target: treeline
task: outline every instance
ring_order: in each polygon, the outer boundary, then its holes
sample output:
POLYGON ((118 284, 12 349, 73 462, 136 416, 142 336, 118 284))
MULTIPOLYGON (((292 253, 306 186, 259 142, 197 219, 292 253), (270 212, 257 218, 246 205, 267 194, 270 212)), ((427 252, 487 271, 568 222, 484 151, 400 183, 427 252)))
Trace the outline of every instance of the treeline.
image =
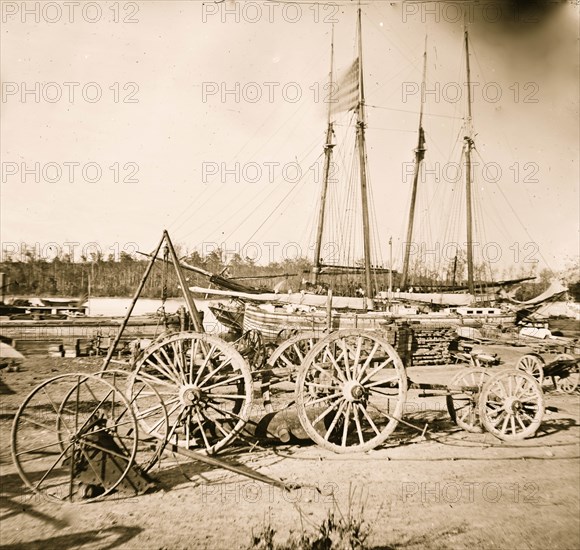
MULTIPOLYGON (((5 261, 0 263, 0 272, 5 274, 3 294, 7 296, 54 296, 79 297, 89 295, 93 297, 128 297, 134 294, 146 270, 149 260, 135 258, 122 252, 118 260, 97 257, 91 261, 74 262, 56 258, 50 261, 39 259, 28 259, 24 261, 5 261)), ((266 266, 256 265, 250 260, 235 256, 225 264, 218 249, 205 257, 195 252, 181 259, 189 264, 226 277, 241 277, 240 283, 270 291, 277 284, 282 291, 290 288, 298 290, 306 271, 310 271, 311 265, 307 260, 289 260, 279 263, 272 263, 266 266)), ((152 298, 181 296, 173 264, 156 261, 145 285, 142 296, 152 298)), ((185 270, 189 286, 208 287, 208 278, 185 270)))
MULTIPOLYGON (((149 262, 147 258, 137 258, 122 251, 119 257, 96 255, 76 261, 68 257, 57 257, 49 261, 36 257, 30 257, 16 261, 8 259, 0 263, 0 273, 4 273, 4 296, 56 296, 129 297, 135 293, 149 262)), ((217 275, 234 279, 238 282, 265 291, 278 290, 282 292, 300 290, 311 277, 312 263, 306 259, 289 259, 260 266, 249 258, 243 258, 237 254, 225 259, 225 254, 217 249, 202 257, 197 251, 182 256, 183 261, 217 275)), ((157 260, 145 285, 142 296, 152 298, 181 296, 173 264, 157 260)), ((319 282, 333 287, 335 294, 353 294, 354 290, 363 285, 363 276, 359 274, 322 276, 319 282)), ((526 301, 547 289, 554 274, 548 270, 542 270, 536 280, 521 284, 514 298, 526 301)), ((580 302, 580 286, 577 269, 572 269, 560 274, 570 289, 570 298, 580 302)), ((438 282, 433 273, 414 280, 417 290, 428 290, 438 282)), ((208 287, 208 277, 185 271, 189 286, 208 287)), ((389 282, 388 272, 374 278, 374 283, 378 290, 387 290, 389 282)), ((399 274, 394 271, 392 280, 394 290, 399 286, 399 274)), ((506 278, 515 278, 526 274, 510 272, 506 278)))

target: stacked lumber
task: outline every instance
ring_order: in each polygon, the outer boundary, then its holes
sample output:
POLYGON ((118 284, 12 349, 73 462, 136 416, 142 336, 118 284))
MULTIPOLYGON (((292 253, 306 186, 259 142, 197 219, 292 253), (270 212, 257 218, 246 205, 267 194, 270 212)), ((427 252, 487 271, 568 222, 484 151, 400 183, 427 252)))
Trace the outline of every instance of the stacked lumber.
POLYGON ((450 343, 456 336, 455 327, 431 325, 422 327, 413 326, 413 335, 411 349, 412 354, 411 363, 413 366, 446 364, 451 362, 451 355, 449 351, 450 343))
POLYGON ((64 357, 79 357, 79 349, 78 344, 79 340, 75 338, 64 338, 63 341, 63 345, 64 357))
POLYGON ((55 356, 62 356, 62 348, 60 347, 62 344, 62 339, 58 338, 54 339, 47 338, 42 340, 36 340, 14 339, 13 344, 14 348, 25 356, 38 355, 49 355, 49 352, 55 356))

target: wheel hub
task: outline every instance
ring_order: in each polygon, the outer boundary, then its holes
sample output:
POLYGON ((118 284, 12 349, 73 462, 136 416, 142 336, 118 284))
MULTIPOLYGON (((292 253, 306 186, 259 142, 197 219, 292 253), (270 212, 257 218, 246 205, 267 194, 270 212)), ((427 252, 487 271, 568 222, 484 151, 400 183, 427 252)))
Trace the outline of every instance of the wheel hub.
POLYGON ((182 404, 186 406, 192 406, 197 403, 201 401, 203 394, 200 388, 194 385, 182 385, 179 391, 179 398, 182 404))
POLYGON ((503 406, 505 411, 512 415, 514 414, 521 409, 522 406, 520 400, 514 397, 508 397, 505 401, 503 406))
POLYGON ((345 399, 350 402, 357 402, 362 401, 366 393, 364 387, 357 381, 352 380, 346 382, 343 387, 343 394, 345 399))

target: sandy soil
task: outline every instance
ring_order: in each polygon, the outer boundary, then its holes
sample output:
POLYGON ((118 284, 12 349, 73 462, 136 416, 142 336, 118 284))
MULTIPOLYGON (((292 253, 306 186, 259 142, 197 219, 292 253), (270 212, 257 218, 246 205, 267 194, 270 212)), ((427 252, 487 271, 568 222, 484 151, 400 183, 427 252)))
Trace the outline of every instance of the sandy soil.
MULTIPOLYGON (((301 484, 301 488, 286 492, 274 486, 169 454, 152 470, 160 489, 149 494, 128 498, 113 497, 85 505, 49 503, 30 493, 22 484, 10 457, 10 429, 15 412, 26 394, 47 377, 63 372, 89 372, 99 368, 96 359, 28 358, 18 372, 1 372, 0 434, 2 443, 0 458, 1 517, 0 542, 2 549, 122 548, 126 549, 247 548, 253 533, 267 521, 276 531, 275 541, 282 542, 291 531, 313 530, 332 508, 338 513, 361 513, 372 529, 368 542, 371 548, 456 549, 470 548, 574 550, 580 548, 580 394, 564 395, 544 387, 546 404, 558 410, 546 414, 541 429, 534 438, 515 444, 502 443, 488 434, 468 434, 451 423, 442 398, 419 399, 412 395, 407 403, 405 419, 422 427, 429 422, 427 441, 415 430, 399 425, 388 445, 368 453, 337 455, 310 444, 271 445, 234 445, 222 455, 229 460, 278 480, 301 484)), ((409 369, 410 378, 424 382, 447 382, 460 367, 409 369)), ((509 364, 526 351, 519 348, 495 348, 509 364)))

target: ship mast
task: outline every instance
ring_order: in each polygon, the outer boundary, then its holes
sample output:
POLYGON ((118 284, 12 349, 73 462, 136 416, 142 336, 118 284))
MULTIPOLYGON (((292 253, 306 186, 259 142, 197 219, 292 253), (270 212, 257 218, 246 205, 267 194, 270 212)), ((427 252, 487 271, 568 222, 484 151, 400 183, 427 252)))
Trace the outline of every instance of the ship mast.
POLYGON ((359 154, 360 178, 362 210, 363 234, 364 256, 365 282, 365 296, 372 298, 374 294, 372 286, 371 276, 370 249, 370 231, 366 166, 365 121, 365 111, 364 107, 365 103, 364 94, 362 62, 362 36, 361 9, 359 6, 358 11, 358 85, 359 97, 357 115, 357 143, 359 154))
POLYGON ((406 289, 408 280, 410 254, 412 242, 418 180, 421 162, 423 161, 425 154, 425 138, 422 123, 424 106, 423 95, 423 91, 425 86, 427 57, 426 40, 425 45, 421 94, 421 100, 418 135, 418 144, 415 150, 415 159, 414 174, 407 233, 405 245, 405 250, 401 285, 402 289, 406 289))
POLYGON ((466 234, 467 240, 467 259, 468 281, 468 289, 470 294, 474 295, 475 291, 473 273, 473 231, 472 208, 472 192, 471 169, 471 152, 474 147, 474 143, 472 135, 472 120, 471 97, 470 72, 468 31, 465 29, 464 34, 466 53, 467 100, 467 109, 466 134, 464 137, 465 164, 466 174, 466 214, 467 230, 466 234))
MULTIPOLYGON (((323 175, 323 180, 320 199, 320 206, 314 256, 313 279, 314 284, 317 284, 321 268, 321 249, 327 198, 328 184, 328 180, 331 163, 332 153, 334 146, 332 142, 333 128, 333 123, 331 119, 331 102, 329 99, 328 108, 326 141, 324 146, 325 160, 323 175)), ((332 27, 329 84, 329 91, 332 92, 333 86, 334 41, 334 26, 332 27)))

